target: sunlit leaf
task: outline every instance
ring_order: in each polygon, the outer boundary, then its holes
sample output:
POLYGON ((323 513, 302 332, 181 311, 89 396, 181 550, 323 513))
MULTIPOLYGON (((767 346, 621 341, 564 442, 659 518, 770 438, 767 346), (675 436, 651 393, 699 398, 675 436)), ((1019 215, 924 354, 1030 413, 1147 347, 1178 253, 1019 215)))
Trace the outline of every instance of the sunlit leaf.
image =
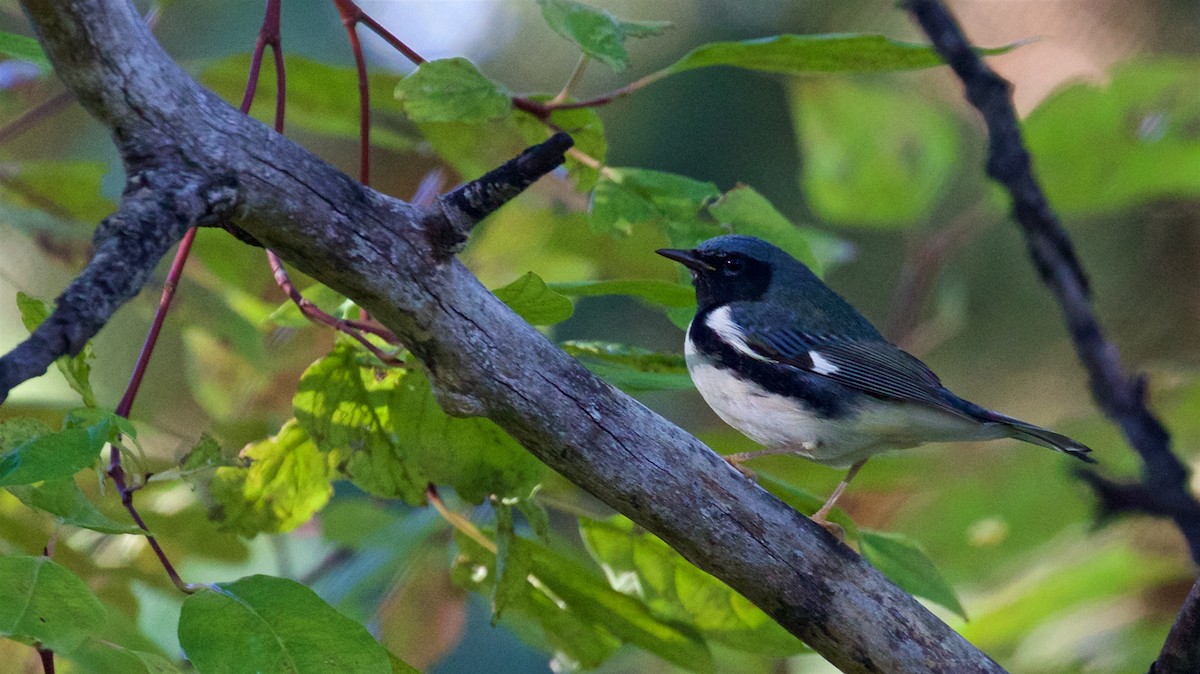
POLYGON ((249 465, 218 467, 209 487, 214 503, 212 515, 223 528, 248 536, 264 532, 288 531, 306 522, 327 503, 333 491, 330 482, 334 475, 334 456, 320 451, 296 421, 291 419, 272 437, 249 445, 240 452, 249 465))
MULTIPOLYGON (((295 128, 349 140, 357 140, 360 135, 360 111, 357 93, 358 77, 354 67, 328 65, 290 54, 285 57, 286 73, 286 124, 289 129, 295 128)), ((371 141, 377 146, 399 151, 411 149, 418 140, 411 126, 405 127, 400 115, 390 110, 396 76, 388 73, 370 73, 368 77, 369 94, 372 104, 371 141)), ((201 82, 235 105, 240 102, 244 93, 250 61, 250 54, 237 54, 220 60, 208 66, 201 74, 201 82)), ((251 115, 268 123, 273 121, 277 91, 273 70, 266 66, 261 71, 251 115)))
POLYGON ((902 90, 871 88, 844 81, 827 80, 795 86, 790 93, 802 158, 801 184, 813 210, 824 219, 844 224, 883 227, 914 225, 926 218, 944 194, 944 189, 961 160, 961 136, 952 117, 936 103, 902 90))
POLYGON ((946 581, 916 542, 902 535, 858 529, 860 549, 863 557, 906 592, 935 602, 950 609, 965 619, 966 614, 952 586, 946 581))
POLYGON ((352 672, 387 674, 393 671, 389 656, 364 627, 333 609, 311 590, 293 580, 261 575, 255 575, 201 589, 184 600, 178 631, 179 640, 189 660, 201 674, 248 672, 303 674, 325 674, 329 672, 352 672))
POLYGON ((356 346, 340 341, 328 356, 310 367, 300 379, 293 405, 298 420, 322 450, 338 454, 339 469, 359 487, 375 495, 402 498, 413 504, 423 503, 425 487, 430 483, 451 485, 465 499, 477 502, 492 494, 515 496, 527 495, 540 478, 541 464, 489 419, 451 417, 441 410, 424 375, 417 369, 376 369, 356 346))
POLYGON ((46 481, 31 485, 9 486, 8 490, 26 505, 46 512, 58 518, 61 523, 111 534, 139 534, 143 531, 132 524, 123 524, 113 520, 101 512, 84 494, 72 478, 66 477, 46 481))
MULTIPOLYGON (((813 35, 785 35, 742 41, 709 43, 696 48, 667 68, 665 72, 671 74, 699 68, 722 65, 774 73, 793 74, 840 72, 872 72, 919 69, 940 66, 944 61, 930 45, 899 41, 880 35, 833 34, 813 35)), ((1016 44, 999 48, 978 50, 980 54, 993 55, 1009 52, 1016 44)))
MULTIPOLYGON (((73 356, 63 356, 55 360, 55 365, 72 389, 79 393, 85 405, 93 408, 98 404, 90 383, 90 375, 91 367, 89 361, 96 357, 89 340, 80 352, 73 356)), ((17 293, 17 305, 26 328, 31 333, 49 317, 54 308, 52 304, 30 296, 21 291, 17 293)))
POLYGON ((1036 164, 1038 178, 1045 187, 1052 206, 1068 214, 1100 213, 1133 206, 1151 199, 1200 194, 1200 136, 1195 132, 1200 122, 1200 92, 1191 84, 1200 61, 1160 60, 1125 63, 1114 68, 1104 84, 1076 83, 1057 90, 1030 113, 1024 125, 1024 134, 1036 164))
POLYGON ((511 112, 511 99, 502 87, 488 79, 467 59, 456 57, 425 62, 413 73, 399 82, 395 88, 395 96, 411 119, 418 122, 480 122, 504 117, 511 112))
POLYGON ((80 577, 46 557, 21 556, 17 557, 0 557, 0 636, 16 639, 28 644, 39 643, 56 651, 67 652, 73 649, 98 628, 105 614, 105 609, 80 577))
POLYGON ((719 580, 697 568, 655 536, 641 529, 621 515, 604 520, 580 519, 581 533, 592 555, 602 566, 610 584, 619 591, 640 597, 657 612, 694 627, 705 636, 738 650, 781 656, 791 655, 806 650, 805 646, 754 605, 719 580))
MULTIPOLYGON (((597 572, 538 543, 521 538, 513 538, 511 546, 527 550, 530 573, 536 581, 526 583, 522 597, 512 597, 512 609, 523 611, 540 621, 549 639, 557 628, 554 619, 546 614, 557 610, 601 628, 622 641, 636 645, 690 671, 703 672, 714 671, 712 657, 706 645, 693 631, 656 615, 639 599, 614 591, 597 572)), ((495 556, 463 535, 456 538, 465 559, 459 559, 459 565, 471 568, 474 573, 465 580, 476 590, 495 573, 495 556)), ((562 641, 570 643, 569 635, 562 641)))
POLYGON ((574 307, 571 301, 562 294, 548 287, 538 275, 532 272, 528 272, 506 286, 494 289, 493 293, 526 321, 534 325, 550 325, 564 321, 572 315, 574 307))
POLYGON ((573 0, 538 0, 544 19, 553 30, 580 47, 581 51, 618 71, 624 70, 628 63, 629 57, 624 44, 626 38, 651 36, 660 33, 672 24, 668 22, 652 21, 627 21, 616 18, 608 12, 573 0))
POLYGON ((675 354, 664 354, 630 346, 605 342, 586 341, 568 341, 559 345, 569 354, 578 359, 591 371, 617 387, 633 391, 664 390, 687 390, 693 388, 683 357, 675 354))
MULTIPOLYGON (((574 142, 574 149, 601 164, 607 159, 608 144, 603 123, 596 110, 589 108, 553 110, 545 121, 526 113, 517 113, 514 118, 521 128, 527 143, 531 145, 544 142, 550 133, 547 123, 570 134, 574 142)), ((576 189, 581 192, 588 192, 593 188, 600 174, 598 168, 582 162, 572 153, 565 156, 565 164, 569 175, 576 179, 576 189)), ((550 100, 548 96, 531 96, 532 101, 543 102, 550 100)))

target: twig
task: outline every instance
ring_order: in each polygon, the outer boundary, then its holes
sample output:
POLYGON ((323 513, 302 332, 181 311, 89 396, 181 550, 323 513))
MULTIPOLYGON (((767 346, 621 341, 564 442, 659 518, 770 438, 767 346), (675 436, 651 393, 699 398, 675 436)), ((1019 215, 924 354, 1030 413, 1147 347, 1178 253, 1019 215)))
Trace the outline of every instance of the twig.
POLYGON ((370 103, 369 82, 364 53, 355 25, 367 15, 355 4, 347 0, 336 0, 335 4, 342 18, 342 22, 347 33, 355 63, 357 78, 360 113, 360 161, 359 180, 365 185, 370 185, 370 103))
POLYGON ((1024 233, 1029 253, 1042 278, 1058 300, 1079 357, 1088 372, 1092 395, 1106 416, 1118 425, 1142 462, 1142 483, 1128 488, 1143 490, 1146 496, 1161 506, 1161 514, 1170 516, 1184 535, 1194 560, 1200 563, 1200 505, 1187 489, 1188 470, 1171 450, 1168 431, 1146 406, 1144 377, 1125 373, 1116 346, 1106 338, 1092 308, 1088 281, 1069 239, 1035 177, 1011 100, 1011 85, 984 64, 972 48, 954 18, 938 0, 907 0, 905 5, 941 55, 964 83, 966 97, 981 113, 989 131, 988 174, 1007 189, 1012 198, 1014 215, 1024 233))
POLYGON ((1150 667, 1148 674, 1194 674, 1200 671, 1200 579, 1198 579, 1186 597, 1177 618, 1168 635, 1158 658, 1150 667))
POLYGON ((541 144, 530 147, 515 158, 482 176, 438 198, 441 218, 427 224, 432 241, 444 254, 454 254, 466 240, 472 228, 485 217, 513 198, 539 178, 559 166, 564 160, 564 155, 574 142, 570 135, 560 131, 541 144))
POLYGON ((67 106, 75 99, 70 92, 61 92, 26 111, 18 117, 0 129, 0 144, 6 143, 27 131, 67 106))

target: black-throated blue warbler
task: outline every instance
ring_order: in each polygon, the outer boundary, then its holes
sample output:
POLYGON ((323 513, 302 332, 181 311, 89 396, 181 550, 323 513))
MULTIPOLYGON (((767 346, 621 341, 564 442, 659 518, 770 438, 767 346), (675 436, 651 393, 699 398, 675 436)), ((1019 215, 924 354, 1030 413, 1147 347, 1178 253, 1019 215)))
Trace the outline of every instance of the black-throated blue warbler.
POLYGON ((767 454, 795 454, 832 467, 850 468, 848 474, 812 519, 825 527, 827 514, 868 457, 885 451, 912 447, 928 442, 969 441, 1012 438, 1057 450, 1093 464, 1089 448, 1068 437, 982 407, 954 395, 923 362, 887 341, 867 319, 825 284, 801 262, 768 242, 753 237, 730 235, 709 239, 693 250, 660 249, 656 252, 689 268, 695 286, 698 310, 687 331, 685 354, 690 375, 703 398, 723 420, 765 448, 759 451, 727 456, 728 461, 748 476, 754 475, 740 465, 748 459, 767 454))

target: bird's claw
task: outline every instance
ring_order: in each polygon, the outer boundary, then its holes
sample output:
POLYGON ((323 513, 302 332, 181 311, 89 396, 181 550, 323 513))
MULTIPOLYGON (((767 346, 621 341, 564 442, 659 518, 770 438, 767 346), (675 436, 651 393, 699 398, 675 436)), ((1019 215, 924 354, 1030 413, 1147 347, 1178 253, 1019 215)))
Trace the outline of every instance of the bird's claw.
POLYGON ((755 482, 758 480, 755 472, 746 466, 734 455, 722 456, 725 461, 750 481, 755 482))
POLYGON ((846 533, 844 528, 840 525, 830 521, 821 516, 820 518, 813 516, 812 521, 820 526, 837 539, 840 543, 845 543, 846 533))

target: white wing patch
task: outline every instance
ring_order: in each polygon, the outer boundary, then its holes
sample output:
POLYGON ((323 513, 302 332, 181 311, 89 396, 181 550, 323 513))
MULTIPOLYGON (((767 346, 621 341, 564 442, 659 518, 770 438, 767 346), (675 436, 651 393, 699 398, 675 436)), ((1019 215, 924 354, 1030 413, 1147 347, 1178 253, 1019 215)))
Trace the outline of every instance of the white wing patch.
POLYGON ((812 362, 812 370, 818 374, 825 375, 830 375, 839 371, 838 367, 823 356, 817 350, 809 350, 809 356, 812 362))
POLYGON ((724 342, 739 352, 755 359, 763 361, 769 361, 769 359, 751 349, 746 341, 744 334, 732 319, 730 306, 726 305, 713 310, 709 314, 706 320, 706 325, 724 342))

